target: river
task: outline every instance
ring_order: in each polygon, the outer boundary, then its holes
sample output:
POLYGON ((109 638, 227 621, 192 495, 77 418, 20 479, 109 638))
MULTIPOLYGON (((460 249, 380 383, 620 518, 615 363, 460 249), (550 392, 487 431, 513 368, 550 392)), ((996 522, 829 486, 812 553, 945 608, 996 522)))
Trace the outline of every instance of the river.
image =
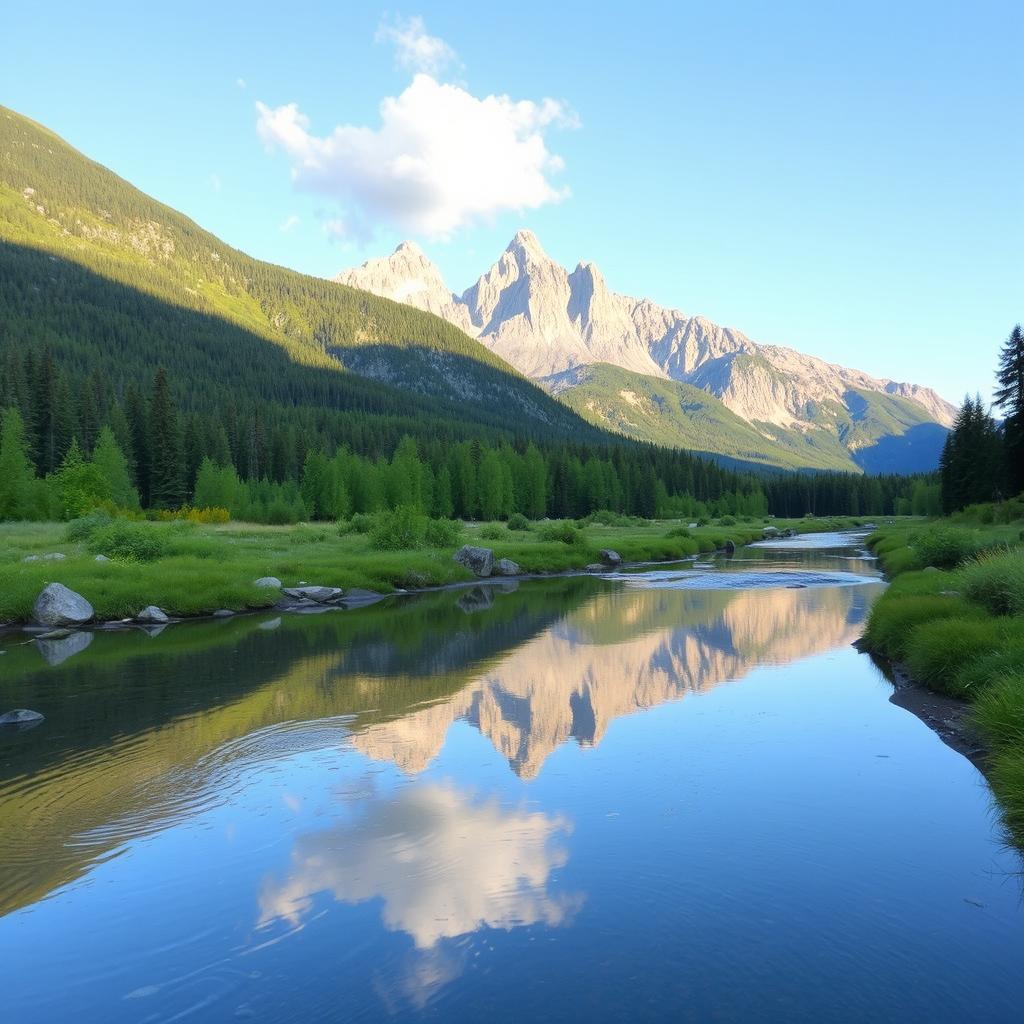
POLYGON ((263 1021, 905 1021, 1018 1021, 1024 1001, 1024 913, 1021 856, 1004 845, 990 791, 976 768, 890 698, 893 689, 870 659, 851 647, 884 583, 854 536, 832 535, 743 549, 733 558, 629 573, 498 583, 393 599, 358 611, 252 616, 22 645, 21 633, 0 638, 0 709, 31 707, 47 716, 35 729, 0 734, 0 934, 4 1019, 16 1024, 263 1021))

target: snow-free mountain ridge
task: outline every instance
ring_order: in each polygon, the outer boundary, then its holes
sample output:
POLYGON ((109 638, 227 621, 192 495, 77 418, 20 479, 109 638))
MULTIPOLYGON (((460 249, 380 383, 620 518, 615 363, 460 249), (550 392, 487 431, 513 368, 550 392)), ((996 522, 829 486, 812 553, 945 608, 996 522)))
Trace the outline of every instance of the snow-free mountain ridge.
MULTIPOLYGON (((580 369, 606 363, 638 375, 693 385, 721 401, 727 409, 754 427, 768 448, 799 435, 821 439, 822 430, 836 441, 838 461, 855 469, 855 453, 889 436, 900 436, 923 422, 949 427, 957 410, 931 389, 881 378, 778 346, 757 343, 739 331, 652 302, 611 292, 595 264, 581 261, 571 273, 549 257, 532 231, 519 231, 494 265, 461 295, 451 292, 438 269, 413 242, 403 242, 392 254, 339 274, 337 281, 432 312, 462 329, 518 369, 563 396, 581 381, 580 369)), ((628 412, 613 417, 615 429, 646 438, 647 430, 631 431, 628 412)), ((595 417, 602 427, 610 425, 608 417, 595 417)), ((820 465, 820 460, 809 458, 806 465, 820 465)))

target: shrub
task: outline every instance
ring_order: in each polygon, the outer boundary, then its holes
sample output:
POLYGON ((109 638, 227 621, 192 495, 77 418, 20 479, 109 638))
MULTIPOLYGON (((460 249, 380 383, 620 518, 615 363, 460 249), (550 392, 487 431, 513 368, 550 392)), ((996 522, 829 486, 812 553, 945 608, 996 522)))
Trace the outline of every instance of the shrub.
POLYGON ((719 525, 728 526, 732 526, 737 524, 737 520, 734 516, 730 515, 726 515, 719 518, 719 525))
POLYGON ((980 604, 993 615, 1012 615, 1024 613, 1024 551, 1009 551, 983 557, 966 565, 960 572, 958 578, 958 584, 969 599, 980 604))
POLYGON ((508 530, 519 531, 527 531, 531 529, 531 524, 527 517, 521 513, 513 513, 509 518, 507 524, 508 530))
POLYGON ((986 545, 974 531, 949 526, 937 525, 924 530, 913 539, 912 544, 922 565, 943 568, 954 568, 966 560, 975 556, 985 549, 986 545))
POLYGON ((426 524, 424 535, 424 542, 428 547, 445 548, 456 546, 461 537, 463 529, 461 521, 446 519, 430 519, 426 524))
POLYGON ((367 534, 371 532, 376 522, 376 516, 368 513, 356 513, 351 518, 348 524, 351 532, 359 534, 367 534))
POLYGON ((666 537, 671 538, 677 538, 675 537, 685 538, 690 537, 691 533, 688 527, 680 526, 676 526, 667 531, 666 537))
POLYGON ((327 529, 322 527, 314 527, 307 523, 298 523, 291 533, 291 538, 294 543, 301 544, 322 543, 327 541, 329 537, 329 533, 327 529))
POLYGON ((88 515, 69 521, 64 530, 64 539, 71 542, 85 541, 92 537, 96 531, 110 525, 113 521, 113 517, 105 511, 95 510, 88 515))
POLYGON ((701 515, 696 521, 699 527, 708 526, 710 519, 705 515, 701 515))
POLYGON ((478 536, 483 539, 492 540, 497 540, 507 536, 507 530, 499 524, 489 523, 482 526, 478 532, 478 536))
POLYGON ((169 554, 171 534, 167 529, 142 523, 136 523, 117 519, 106 526, 95 530, 91 535, 87 545, 90 551, 112 558, 143 562, 152 561, 169 554))
POLYGON ((933 688, 957 696, 965 696, 974 689, 969 681, 960 682, 960 673, 974 661, 998 652, 1003 640, 1003 630, 998 622, 984 618, 955 617, 919 625, 913 632, 906 644, 906 663, 913 677, 933 688))
POLYGON ((412 506, 402 506, 396 509, 379 513, 369 535, 370 546, 378 550, 394 550, 413 549, 422 547, 425 541, 427 518, 412 506))
POLYGON ((582 543, 583 537, 576 524, 569 522, 562 523, 552 523, 544 526, 539 533, 540 539, 549 542, 559 542, 571 545, 582 543))

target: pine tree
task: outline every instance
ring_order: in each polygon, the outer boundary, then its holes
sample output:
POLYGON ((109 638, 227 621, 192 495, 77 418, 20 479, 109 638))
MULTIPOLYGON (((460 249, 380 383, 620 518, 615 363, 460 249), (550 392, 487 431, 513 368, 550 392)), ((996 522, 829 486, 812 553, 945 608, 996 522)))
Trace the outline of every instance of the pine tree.
POLYGON ((11 408, 4 412, 0 425, 0 520, 18 520, 30 517, 32 513, 31 493, 35 479, 35 474, 28 456, 28 447, 23 419, 17 409, 11 408))
POLYGON ((182 449, 177 414, 170 392, 168 377, 165 369, 161 367, 155 376, 149 416, 152 459, 150 474, 150 503, 152 508, 167 509, 180 507, 184 500, 182 449))
POLYGON ((1003 414, 1003 434, 1005 453, 1007 483, 1013 495, 1024 490, 1024 334, 1019 324, 1014 327, 1001 352, 997 376, 999 386, 995 393, 995 403, 1003 414))
POLYGON ((101 430, 96 442, 92 463, 104 481, 109 498, 118 508, 135 509, 139 507, 138 493, 132 484, 130 470, 126 457, 118 444, 113 431, 110 426, 104 426, 101 430))

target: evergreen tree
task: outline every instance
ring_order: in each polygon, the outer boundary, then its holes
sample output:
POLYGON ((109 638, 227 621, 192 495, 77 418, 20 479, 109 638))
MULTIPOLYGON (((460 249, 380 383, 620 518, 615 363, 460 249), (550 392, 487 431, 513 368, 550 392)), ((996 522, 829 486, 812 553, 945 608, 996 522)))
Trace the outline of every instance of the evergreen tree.
POLYGON ((171 396, 167 372, 162 366, 158 371, 154 380, 149 419, 152 458, 150 473, 150 506, 159 509, 173 509, 182 505, 184 498, 182 446, 176 409, 171 396))
POLYGON ((32 492, 35 481, 35 474, 28 456, 28 444, 23 420, 16 408, 9 408, 3 414, 0 424, 0 521, 25 519, 32 516, 32 492))
POLYGON ((997 376, 998 387, 995 393, 995 403, 1003 415, 1003 434, 1005 453, 1007 485, 1014 495, 1024 490, 1024 334, 1019 324, 1014 327, 1001 352, 997 376))
POLYGON ((119 508, 136 509, 140 506, 138 494, 132 483, 129 465, 123 452, 118 444, 113 431, 110 426, 104 426, 99 433, 93 454, 92 463, 105 484, 108 498, 119 508))

